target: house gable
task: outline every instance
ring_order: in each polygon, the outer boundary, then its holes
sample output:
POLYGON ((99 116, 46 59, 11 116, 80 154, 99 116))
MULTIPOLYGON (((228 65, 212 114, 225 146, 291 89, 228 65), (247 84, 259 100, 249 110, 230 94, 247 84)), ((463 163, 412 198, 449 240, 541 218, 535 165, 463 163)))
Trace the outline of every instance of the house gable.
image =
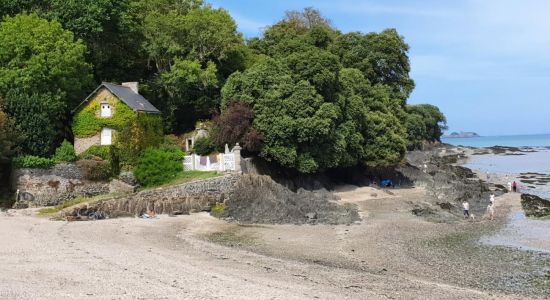
POLYGON ((111 94, 113 96, 117 98, 124 103, 134 111, 137 112, 141 112, 153 114, 160 114, 160 111, 155 107, 146 99, 140 94, 136 92, 137 90, 137 83, 134 85, 118 85, 104 82, 99 86, 71 112, 74 114, 76 113, 84 107, 88 105, 91 100, 97 98, 97 95, 107 89, 111 94))

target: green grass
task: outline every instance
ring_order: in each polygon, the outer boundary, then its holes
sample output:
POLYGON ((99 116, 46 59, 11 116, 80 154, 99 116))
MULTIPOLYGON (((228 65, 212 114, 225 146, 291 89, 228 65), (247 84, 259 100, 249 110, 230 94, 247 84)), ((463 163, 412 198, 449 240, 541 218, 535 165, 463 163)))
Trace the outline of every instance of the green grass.
POLYGON ((58 212, 66 208, 89 201, 91 198, 81 196, 62 203, 52 207, 47 207, 43 208, 38 211, 38 215, 43 216, 50 215, 58 212))
POLYGON ((104 194, 91 197, 80 196, 52 207, 46 207, 39 210, 38 213, 39 216, 48 216, 59 212, 64 209, 80 204, 85 203, 89 203, 107 199, 116 197, 122 195, 122 193, 111 193, 109 194, 104 194))
POLYGON ((214 171, 182 171, 174 178, 168 182, 161 185, 156 186, 152 186, 140 189, 139 191, 148 190, 156 188, 180 184, 196 180, 200 180, 205 179, 217 177, 223 175, 218 172, 214 171))

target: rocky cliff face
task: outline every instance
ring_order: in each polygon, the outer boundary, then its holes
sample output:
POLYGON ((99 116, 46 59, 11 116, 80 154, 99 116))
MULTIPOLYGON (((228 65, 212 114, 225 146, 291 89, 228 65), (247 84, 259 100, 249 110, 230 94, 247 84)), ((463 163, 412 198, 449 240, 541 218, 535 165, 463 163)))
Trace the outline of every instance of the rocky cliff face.
POLYGON ((217 216, 242 223, 285 224, 323 223, 328 224, 349 224, 359 220, 358 211, 354 205, 343 206, 338 204, 338 200, 333 194, 326 191, 311 192, 301 189, 297 193, 274 181, 269 176, 232 174, 219 177, 167 187, 158 188, 78 206, 64 211, 63 216, 70 218, 81 218, 96 212, 110 217, 125 216, 139 216, 148 211, 153 211, 158 214, 187 214, 194 211, 209 211, 216 203, 223 203, 221 211, 216 212, 217 216))
POLYGON ((521 204, 526 216, 531 217, 545 217, 550 216, 550 201, 546 200, 534 195, 526 194, 521 194, 521 204))

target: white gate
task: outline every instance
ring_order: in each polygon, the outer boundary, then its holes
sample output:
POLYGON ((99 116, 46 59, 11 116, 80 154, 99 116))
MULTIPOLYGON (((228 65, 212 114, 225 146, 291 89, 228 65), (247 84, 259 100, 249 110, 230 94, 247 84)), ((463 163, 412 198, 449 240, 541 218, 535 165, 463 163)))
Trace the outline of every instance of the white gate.
POLYGON ((194 169, 193 166, 193 156, 185 156, 183 162, 183 168, 185 171, 189 171, 194 169))
POLYGON ((221 165, 222 167, 222 171, 234 171, 235 169, 235 155, 232 153, 228 153, 230 154, 223 154, 221 155, 222 159, 221 165))

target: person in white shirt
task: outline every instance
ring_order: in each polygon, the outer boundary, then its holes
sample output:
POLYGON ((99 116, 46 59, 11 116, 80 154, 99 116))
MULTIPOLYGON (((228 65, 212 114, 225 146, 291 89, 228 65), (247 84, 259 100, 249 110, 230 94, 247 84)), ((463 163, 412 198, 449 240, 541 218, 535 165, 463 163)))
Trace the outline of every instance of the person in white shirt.
POLYGON ((466 200, 462 203, 464 215, 464 218, 468 218, 470 217, 469 210, 469 204, 466 200))
POLYGON ((495 196, 496 195, 492 194, 490 196, 490 203, 493 204, 495 203, 495 196))
POLYGON ((512 184, 513 183, 509 182, 507 184, 508 191, 511 192, 512 190, 512 184))
POLYGON ((493 202, 489 204, 487 208, 487 212, 489 215, 490 220, 494 220, 495 212, 494 206, 494 202, 493 202))

